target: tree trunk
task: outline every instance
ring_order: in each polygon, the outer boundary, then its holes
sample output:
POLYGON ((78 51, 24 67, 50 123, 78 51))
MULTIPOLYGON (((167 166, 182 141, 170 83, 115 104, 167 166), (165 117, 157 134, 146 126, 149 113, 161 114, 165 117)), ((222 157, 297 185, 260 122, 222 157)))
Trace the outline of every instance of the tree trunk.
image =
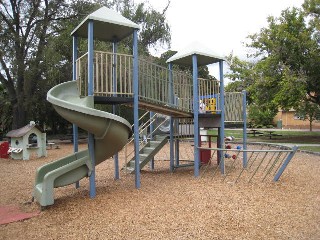
POLYGON ((13 115, 12 125, 12 129, 17 129, 22 127, 26 125, 26 112, 24 108, 23 99, 23 97, 18 97, 18 101, 15 101, 15 103, 13 103, 13 107, 12 111, 13 115))
POLYGON ((312 132, 312 122, 314 121, 310 120, 309 121, 309 131, 312 132))

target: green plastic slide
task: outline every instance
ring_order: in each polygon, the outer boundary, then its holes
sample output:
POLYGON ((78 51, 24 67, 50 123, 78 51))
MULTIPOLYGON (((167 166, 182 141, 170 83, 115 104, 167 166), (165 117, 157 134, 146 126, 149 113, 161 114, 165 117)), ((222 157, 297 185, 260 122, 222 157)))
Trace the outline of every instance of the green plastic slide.
MULTIPOLYGON (((47 94, 47 100, 52 103, 56 111, 64 118, 72 123, 94 135, 95 139, 95 163, 96 165, 109 158, 122 149, 126 143, 131 133, 131 127, 128 121, 116 115, 106 112, 94 109, 92 96, 81 98, 79 96, 76 81, 70 81, 58 85, 52 88, 47 94)), ((54 188, 68 185, 76 182, 85 177, 90 176, 92 168, 91 161, 88 150, 84 150, 49 163, 42 166, 37 169, 33 194, 33 198, 38 201, 41 206, 46 206, 54 204, 54 188)))

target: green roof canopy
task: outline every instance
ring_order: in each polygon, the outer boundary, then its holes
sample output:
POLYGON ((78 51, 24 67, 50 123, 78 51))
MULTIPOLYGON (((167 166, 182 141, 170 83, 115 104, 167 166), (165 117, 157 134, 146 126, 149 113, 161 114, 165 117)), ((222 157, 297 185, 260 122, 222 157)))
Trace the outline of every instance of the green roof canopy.
POLYGON ((192 43, 182 50, 177 52, 176 54, 169 58, 166 62, 168 63, 172 63, 181 65, 192 66, 192 57, 193 55, 197 55, 197 60, 198 66, 202 66, 218 62, 222 60, 226 60, 224 58, 217 55, 216 53, 197 42, 192 43))
POLYGON ((139 29, 139 25, 138 25, 124 17, 120 14, 106 7, 101 7, 101 8, 90 14, 72 31, 71 35, 80 36, 78 37, 88 38, 88 23, 90 19, 94 21, 93 31, 93 35, 95 39, 106 41, 115 41, 113 40, 119 41, 123 39, 132 34, 135 29, 139 29))

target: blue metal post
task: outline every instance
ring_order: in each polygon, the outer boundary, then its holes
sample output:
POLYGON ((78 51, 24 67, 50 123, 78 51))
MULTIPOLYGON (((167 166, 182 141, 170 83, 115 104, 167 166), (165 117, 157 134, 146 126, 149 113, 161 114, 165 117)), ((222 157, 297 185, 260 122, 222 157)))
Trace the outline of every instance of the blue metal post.
MULTIPOLYGON (((88 23, 88 96, 93 96, 94 92, 93 79, 94 75, 93 70, 93 59, 94 55, 93 48, 93 22, 91 19, 88 23)), ((92 133, 88 133, 88 142, 89 154, 91 159, 92 167, 92 171, 89 179, 90 181, 90 197, 93 198, 96 196, 96 192, 95 173, 95 157, 94 136, 92 133)))
POLYGON ((139 116, 138 112, 139 94, 139 87, 138 66, 138 36, 137 31, 139 30, 134 30, 133 35, 133 80, 134 102, 134 139, 135 161, 135 186, 136 188, 140 188, 140 169, 139 164, 140 160, 139 153, 139 116))
MULTIPOLYGON (((247 123, 246 106, 246 91, 244 90, 242 91, 243 97, 243 103, 242 101, 243 109, 243 149, 246 150, 247 150, 247 123)), ((247 166, 247 153, 245 150, 243 153, 243 168, 246 168, 247 166)))
MULTIPOLYGON (((76 69, 77 51, 77 36, 73 36, 73 73, 72 77, 73 81, 76 81, 76 69)), ((73 124, 73 145, 74 153, 78 152, 78 128, 76 124, 73 124)), ((75 187, 78 188, 80 187, 79 181, 78 180, 75 184, 75 187)))
MULTIPOLYGON (((180 160, 179 157, 179 142, 180 144, 179 138, 176 138, 175 153, 175 166, 179 166, 180 162, 178 161, 180 160)), ((177 120, 176 123, 178 122, 177 120)))
MULTIPOLYGON (((117 54, 116 56, 117 50, 117 42, 115 39, 113 42, 113 72, 112 76, 113 80, 113 92, 114 92, 113 96, 117 96, 116 91, 117 93, 117 54)), ((119 179, 120 178, 119 169, 119 162, 118 153, 117 153, 115 154, 114 155, 114 177, 115 179, 119 179)), ((113 114, 116 114, 117 107, 114 103, 113 106, 113 114)))
MULTIPOLYGON (((220 148, 225 148, 225 141, 224 143, 225 135, 224 123, 225 119, 225 109, 224 104, 225 106, 224 91, 224 85, 223 66, 223 60, 220 60, 219 62, 219 66, 220 84, 220 107, 221 113, 220 140, 220 148)), ((221 151, 219 152, 220 160, 220 170, 223 175, 225 172, 224 154, 223 151, 221 151)))
POLYGON ((169 76, 168 74, 169 82, 169 102, 170 106, 173 106, 174 104, 174 94, 173 79, 173 71, 172 73, 173 68, 173 64, 171 63, 170 62, 168 66, 169 70, 169 76))
MULTIPOLYGON (((77 37, 75 36, 73 36, 73 80, 76 81, 76 69, 77 51, 77 37)), ((74 152, 78 152, 78 129, 77 125, 73 124, 73 142, 74 152)))
MULTIPOLYGON (((174 135, 174 119, 171 115, 170 118, 170 171, 173 172, 174 168, 174 135)), ((172 72, 173 64, 171 63, 169 63, 169 103, 172 107, 174 104, 174 98, 173 81, 173 77, 172 72)))
POLYGON ((276 174, 273 180, 274 181, 278 181, 282 174, 286 168, 287 166, 290 162, 298 148, 299 147, 295 146, 292 148, 292 152, 290 152, 286 159, 276 174))
POLYGON ((199 148, 198 150, 199 144, 199 124, 198 120, 199 112, 199 104, 198 85, 198 72, 197 59, 197 55, 194 54, 192 57, 193 69, 193 102, 194 110, 193 108, 194 114, 194 176, 197 177, 199 176, 200 161, 199 156, 199 148))
MULTIPOLYGON (((150 140, 153 140, 153 138, 154 124, 152 121, 150 124, 150 129, 149 127, 150 131, 150 140)), ((153 156, 150 162, 150 166, 151 170, 154 170, 154 158, 153 156)), ((150 120, 153 121, 154 114, 155 113, 151 111, 150 114, 150 120)))

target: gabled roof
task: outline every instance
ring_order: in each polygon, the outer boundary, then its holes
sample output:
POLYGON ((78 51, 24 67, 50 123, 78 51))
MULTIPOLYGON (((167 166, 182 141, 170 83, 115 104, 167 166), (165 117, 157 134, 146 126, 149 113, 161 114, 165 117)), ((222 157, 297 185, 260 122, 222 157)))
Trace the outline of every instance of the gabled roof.
POLYGON ((106 41, 112 41, 115 39, 118 41, 128 36, 133 33, 134 29, 139 29, 139 25, 136 24, 130 20, 124 17, 119 13, 108 8, 104 6, 89 15, 72 31, 71 35, 80 36, 78 37, 88 38, 88 24, 89 20, 93 20, 93 34, 95 39, 106 41))
POLYGON ((171 57, 165 62, 170 63, 172 63, 182 65, 192 66, 192 57, 194 54, 197 55, 197 60, 198 66, 201 66, 210 64, 218 62, 222 60, 226 60, 224 58, 218 55, 213 51, 211 49, 207 48, 198 42, 194 42, 189 45, 171 57))
POLYGON ((30 124, 27 125, 21 128, 9 131, 6 135, 6 137, 22 137, 28 133, 28 132, 34 128, 38 129, 40 132, 44 132, 40 127, 34 124, 33 125, 31 121, 30 124))

